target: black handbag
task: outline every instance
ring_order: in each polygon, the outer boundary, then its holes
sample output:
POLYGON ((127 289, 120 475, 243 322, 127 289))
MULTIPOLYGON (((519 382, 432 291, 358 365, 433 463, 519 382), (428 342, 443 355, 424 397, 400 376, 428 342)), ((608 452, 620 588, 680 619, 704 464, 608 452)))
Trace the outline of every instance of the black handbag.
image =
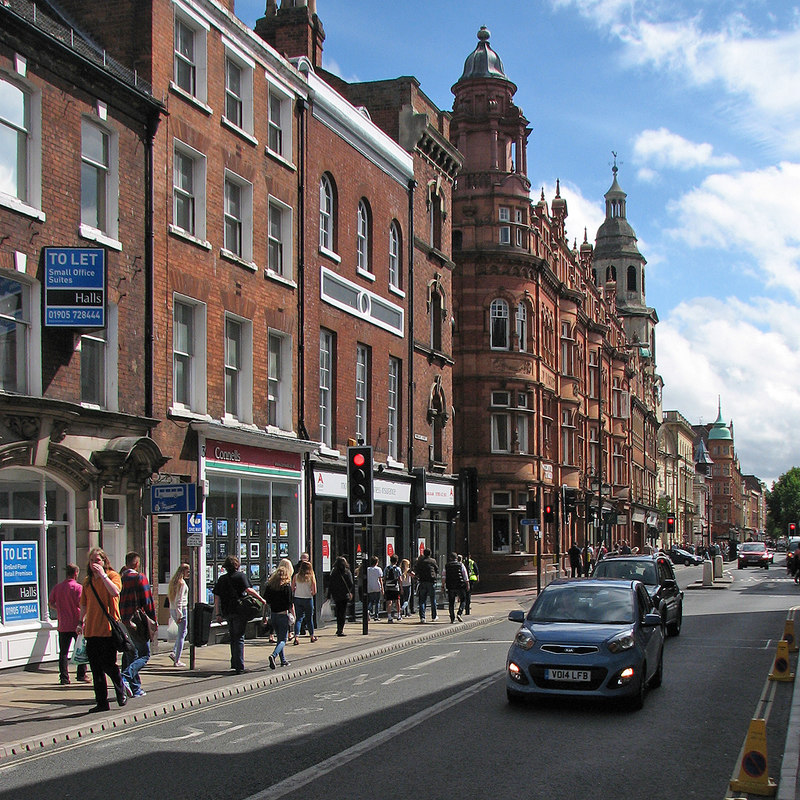
POLYGON ((110 624, 111 632, 111 638, 117 652, 122 653, 127 652, 132 655, 136 653, 136 648, 126 628, 120 620, 113 619, 100 599, 91 579, 90 586, 99 604, 110 624))
POLYGON ((237 599, 237 612, 239 616, 248 621, 257 616, 261 616, 261 605, 251 594, 246 594, 237 599))

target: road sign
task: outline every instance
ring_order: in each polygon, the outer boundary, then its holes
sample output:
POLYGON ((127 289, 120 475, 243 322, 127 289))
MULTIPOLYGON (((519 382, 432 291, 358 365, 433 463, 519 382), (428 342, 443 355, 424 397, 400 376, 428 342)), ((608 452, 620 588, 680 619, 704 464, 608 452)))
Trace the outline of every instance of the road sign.
POLYGON ((520 524, 529 526, 536 525, 538 524, 538 520, 525 518, 520 520, 520 524))
POLYGON ((203 518, 201 513, 190 513, 187 518, 187 533, 191 535, 194 534, 202 534, 203 530, 203 518))
POLYGON ((165 514, 195 512, 196 508, 197 485, 190 483, 176 483, 154 485, 150 487, 150 514, 165 514))
POLYGON ((187 536, 186 545, 189 547, 201 547, 203 544, 203 539, 202 532, 198 534, 192 534, 187 536))

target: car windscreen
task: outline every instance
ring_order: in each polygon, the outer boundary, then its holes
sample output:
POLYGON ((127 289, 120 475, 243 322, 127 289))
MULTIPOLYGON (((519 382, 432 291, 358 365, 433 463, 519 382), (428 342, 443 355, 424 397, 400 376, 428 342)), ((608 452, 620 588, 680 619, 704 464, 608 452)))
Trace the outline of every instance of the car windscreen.
POLYGON ((764 550, 766 546, 762 543, 758 543, 755 542, 751 543, 744 543, 740 546, 740 550, 746 552, 759 552, 764 550))
POLYGON ((633 622, 633 594, 628 586, 600 586, 577 583, 560 586, 549 585, 535 602, 528 615, 528 620, 537 623, 576 623, 627 624, 633 622))
POLYGON ((598 563, 593 575, 597 577, 630 580, 638 580, 647 585, 657 585, 658 581, 656 569, 654 563, 645 561, 634 561, 610 559, 598 563))

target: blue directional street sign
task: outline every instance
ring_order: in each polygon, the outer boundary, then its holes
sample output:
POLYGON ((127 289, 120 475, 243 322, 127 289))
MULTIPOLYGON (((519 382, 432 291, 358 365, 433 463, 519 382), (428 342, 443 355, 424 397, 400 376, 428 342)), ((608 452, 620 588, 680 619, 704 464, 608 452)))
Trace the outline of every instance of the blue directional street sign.
POLYGON ((165 514, 194 512, 196 508, 197 485, 192 483, 178 483, 174 484, 166 484, 154 485, 150 487, 151 514, 165 514))
POLYGON ((537 525, 538 521, 534 519, 531 519, 525 518, 520 520, 520 524, 528 526, 535 525, 537 525))
POLYGON ((187 534, 203 534, 203 518, 201 513, 190 513, 187 518, 187 534))

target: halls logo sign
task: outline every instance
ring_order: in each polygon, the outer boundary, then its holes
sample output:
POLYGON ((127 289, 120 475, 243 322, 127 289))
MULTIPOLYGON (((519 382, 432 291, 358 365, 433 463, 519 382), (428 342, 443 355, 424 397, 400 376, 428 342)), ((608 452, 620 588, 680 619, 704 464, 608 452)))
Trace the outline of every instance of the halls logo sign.
POLYGON ((106 251, 99 248, 60 248, 50 247, 44 249, 44 326, 51 327, 103 328, 106 324, 106 251))

